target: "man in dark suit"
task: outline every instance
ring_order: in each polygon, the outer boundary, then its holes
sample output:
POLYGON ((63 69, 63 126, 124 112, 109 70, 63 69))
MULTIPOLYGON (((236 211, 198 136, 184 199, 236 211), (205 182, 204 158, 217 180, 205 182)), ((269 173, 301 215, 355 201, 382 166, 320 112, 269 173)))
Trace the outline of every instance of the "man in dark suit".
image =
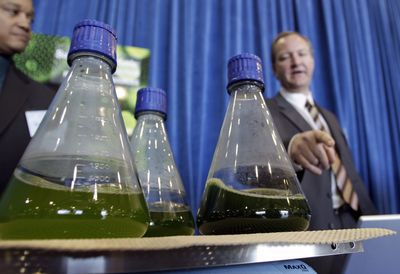
MULTIPOLYGON (((360 215, 376 214, 376 210, 353 163, 351 154, 340 126, 334 114, 316 104, 310 89, 310 84, 314 69, 314 60, 312 47, 308 38, 296 32, 285 32, 278 35, 271 46, 271 58, 274 72, 281 85, 281 90, 277 95, 267 101, 268 106, 279 134, 292 160, 299 170, 303 170, 303 176, 301 180, 301 186, 307 198, 312 211, 310 230, 354 228, 360 215), (344 194, 337 185, 339 178, 332 167, 335 161, 338 156, 352 186, 351 197, 356 192, 355 210, 351 206, 353 202, 345 202, 344 194), (318 107, 313 112, 309 113, 312 105, 318 107), (307 100, 311 105, 306 105, 307 100)), ((342 258, 333 258, 327 257, 307 261, 319 273, 340 273, 344 262, 342 258)))
POLYGON ((41 113, 46 111, 54 95, 54 91, 45 86, 34 81, 25 75, 16 68, 11 58, 14 54, 24 51, 31 37, 31 25, 34 14, 32 0, 0 0, 0 108, 0 195, 2 194, 10 178, 33 134, 34 129, 40 123, 41 113))

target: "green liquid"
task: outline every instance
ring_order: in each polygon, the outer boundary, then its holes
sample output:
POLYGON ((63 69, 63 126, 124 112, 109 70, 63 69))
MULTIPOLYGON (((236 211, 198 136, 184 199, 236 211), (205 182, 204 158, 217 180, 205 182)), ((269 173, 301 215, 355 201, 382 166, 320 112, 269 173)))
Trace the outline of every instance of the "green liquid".
POLYGON ((169 211, 162 211, 163 207, 164 209, 168 208, 164 205, 159 204, 157 205, 153 204, 149 206, 150 208, 150 215, 151 221, 147 231, 144 237, 159 237, 164 236, 187 235, 193 235, 195 231, 194 226, 193 216, 191 212, 187 206, 181 205, 173 205, 172 209, 169 205, 169 211))
POLYGON ((141 237, 147 230, 149 218, 147 209, 143 194, 134 192, 123 192, 111 191, 109 187, 105 190, 99 184, 96 193, 87 191, 71 191, 66 187, 52 183, 41 178, 26 174, 22 171, 16 170, 0 203, 0 239, 44 239, 101 238, 124 237, 141 237))
POLYGON ((284 195, 283 191, 272 189, 253 189, 245 191, 238 191, 227 187, 221 180, 213 178, 207 181, 204 199, 198 213, 197 220, 198 227, 201 234, 228 234, 251 233, 277 232, 286 231, 301 231, 308 229, 310 218, 310 210, 307 202, 303 195, 299 194, 290 196, 284 195))

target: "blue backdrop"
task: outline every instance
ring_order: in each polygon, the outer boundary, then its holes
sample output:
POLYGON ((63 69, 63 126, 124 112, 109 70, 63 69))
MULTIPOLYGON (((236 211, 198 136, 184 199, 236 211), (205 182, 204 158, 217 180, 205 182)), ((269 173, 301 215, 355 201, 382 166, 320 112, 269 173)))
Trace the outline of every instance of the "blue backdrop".
POLYGON ((300 31, 311 39, 315 49, 316 70, 312 87, 315 97, 319 103, 336 113, 346 134, 357 167, 373 199, 381 213, 400 213, 400 9, 400 1, 396 0, 231 0, 133 0, 35 0, 34 4, 36 9, 35 32, 53 35, 70 36, 76 21, 87 18, 96 19, 111 24, 117 31, 120 44, 147 48, 151 49, 150 85, 165 89, 168 94, 168 114, 167 127, 172 147, 193 211, 197 210, 229 98, 225 90, 227 60, 235 54, 246 52, 257 54, 263 59, 266 87, 265 97, 273 96, 280 87, 272 73, 269 54, 271 41, 278 32, 289 30, 300 31))

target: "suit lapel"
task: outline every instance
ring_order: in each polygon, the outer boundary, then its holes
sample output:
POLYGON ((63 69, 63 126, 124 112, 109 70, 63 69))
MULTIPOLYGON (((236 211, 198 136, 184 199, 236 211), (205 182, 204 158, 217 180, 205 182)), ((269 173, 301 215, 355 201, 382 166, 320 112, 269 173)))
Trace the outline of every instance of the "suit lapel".
POLYGON ((275 100, 279 108, 279 111, 291 121, 294 125, 296 127, 301 131, 305 131, 312 130, 311 126, 304 119, 290 103, 288 102, 278 93, 277 95, 273 97, 273 100, 275 100))
POLYGON ((29 81, 21 76, 13 64, 11 64, 9 71, 6 77, 1 95, 0 106, 0 136, 10 123, 18 114, 20 112, 29 96, 28 85, 29 87, 29 81))

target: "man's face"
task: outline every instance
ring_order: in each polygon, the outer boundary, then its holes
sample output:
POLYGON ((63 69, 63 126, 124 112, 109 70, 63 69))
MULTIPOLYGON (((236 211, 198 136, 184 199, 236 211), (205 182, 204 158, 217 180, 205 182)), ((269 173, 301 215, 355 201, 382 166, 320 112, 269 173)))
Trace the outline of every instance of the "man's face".
POLYGON ((31 25, 34 13, 31 0, 0 0, 0 54, 10 55, 21 52, 25 49, 31 37, 31 25))
POLYGON ((314 69, 314 61, 310 47, 307 41, 306 41, 301 37, 295 34, 292 34, 279 39, 275 47, 275 63, 273 69, 278 80, 280 81, 283 88, 290 92, 305 92, 309 90, 309 86, 311 81, 314 69))

